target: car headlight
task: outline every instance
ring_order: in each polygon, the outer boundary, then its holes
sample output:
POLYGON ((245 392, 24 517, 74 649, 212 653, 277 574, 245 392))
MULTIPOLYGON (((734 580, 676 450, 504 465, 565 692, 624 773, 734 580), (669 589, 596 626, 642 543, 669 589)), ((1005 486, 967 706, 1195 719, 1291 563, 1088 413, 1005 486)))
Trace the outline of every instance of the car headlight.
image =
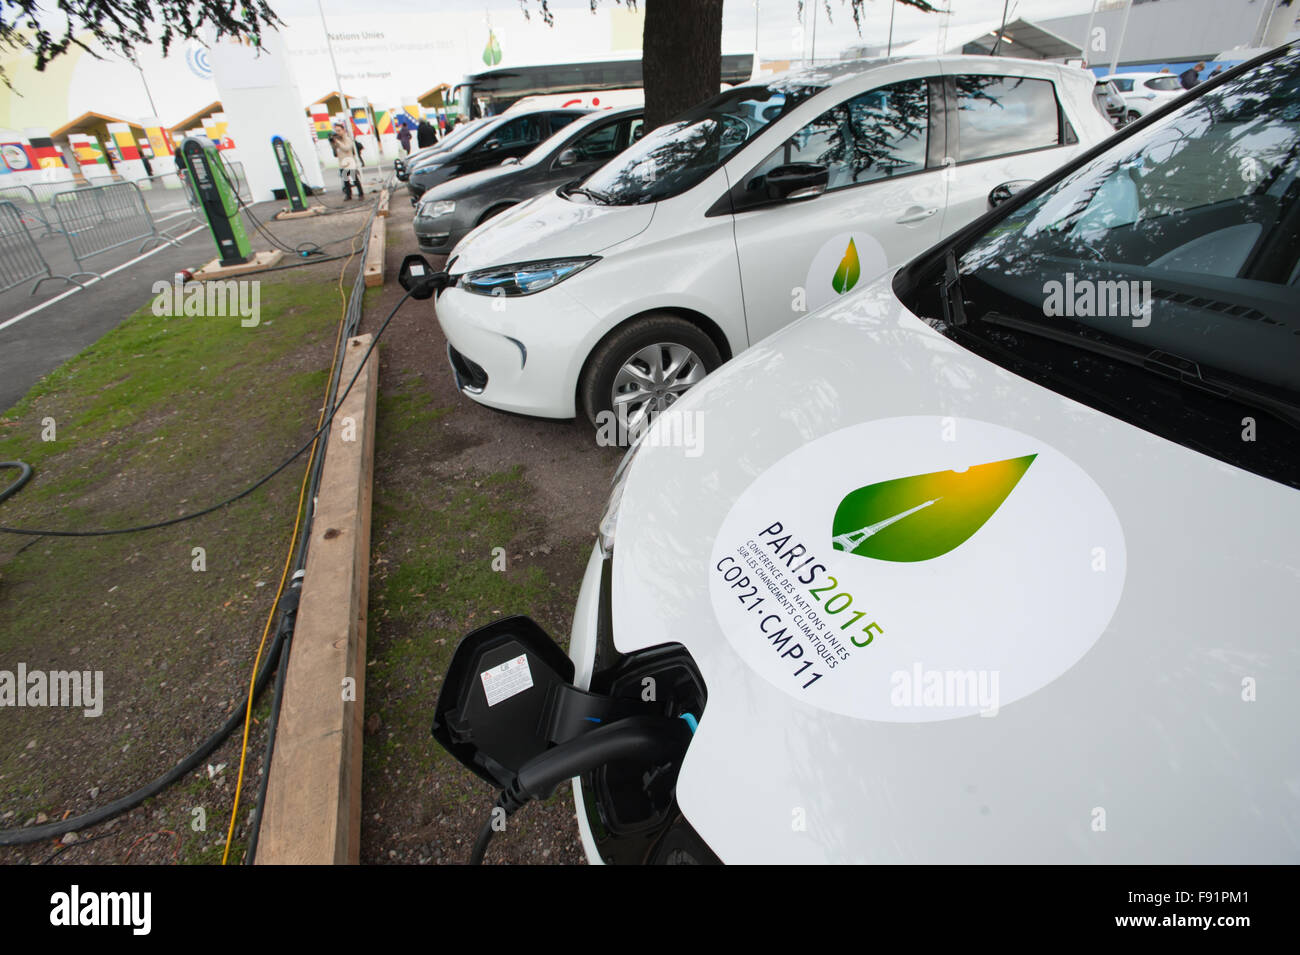
POLYGON ((603 554, 609 556, 613 550, 617 523, 623 494, 632 461, 637 452, 648 429, 643 429, 631 445, 616 470, 612 481, 611 490, 606 506, 598 527, 598 540, 603 554))
POLYGON ((418 212, 418 216, 426 218, 436 218, 454 213, 456 206, 455 201, 441 200, 429 202, 423 202, 418 212))
POLYGON ((466 273, 458 282, 465 291, 486 295, 522 296, 532 294, 553 286, 582 270, 600 259, 595 256, 577 258, 549 260, 506 265, 466 273))

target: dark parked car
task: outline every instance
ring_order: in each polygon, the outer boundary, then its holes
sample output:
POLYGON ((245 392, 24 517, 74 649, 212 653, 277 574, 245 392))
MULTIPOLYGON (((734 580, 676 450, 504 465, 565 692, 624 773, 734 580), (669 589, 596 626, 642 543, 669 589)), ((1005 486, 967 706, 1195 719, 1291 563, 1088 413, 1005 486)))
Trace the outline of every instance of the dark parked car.
POLYGON ((457 124, 454 129, 433 145, 418 149, 407 156, 399 156, 394 162, 395 173, 399 181, 407 181, 410 169, 430 158, 435 153, 454 148, 466 136, 500 117, 485 117, 457 124))
POLYGON ((502 114, 462 138, 449 149, 436 151, 417 165, 409 165, 408 189, 412 204, 416 204, 424 192, 450 179, 498 165, 506 159, 525 155, 541 142, 574 120, 591 111, 583 109, 561 109, 502 114))
POLYGON ((639 106, 593 113, 576 120, 533 149, 522 160, 513 161, 439 185, 423 194, 413 224, 420 250, 441 254, 449 251, 466 234, 487 219, 524 200, 586 176, 642 136, 643 108, 639 106))

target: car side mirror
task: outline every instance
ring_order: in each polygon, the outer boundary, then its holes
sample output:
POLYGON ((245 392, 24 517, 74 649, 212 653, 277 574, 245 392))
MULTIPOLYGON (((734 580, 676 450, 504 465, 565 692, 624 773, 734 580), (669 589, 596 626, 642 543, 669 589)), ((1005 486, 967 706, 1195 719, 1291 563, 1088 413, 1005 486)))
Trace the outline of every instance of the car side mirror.
POLYGON ((829 180, 829 170, 825 165, 810 163, 794 163, 776 167, 768 172, 764 178, 769 199, 784 201, 794 201, 813 198, 826 191, 829 180))
POLYGON ((556 166, 561 168, 575 165, 578 161, 578 155, 576 150, 572 148, 567 148, 560 153, 556 161, 556 166))
POLYGON ((988 208, 992 209, 1008 201, 1020 192, 1034 184, 1034 180, 1021 179, 1004 182, 994 187, 988 194, 988 208))
POLYGON ((398 278, 399 284, 415 299, 422 300, 430 298, 438 288, 446 286, 446 275, 433 269, 428 261, 421 254, 409 254, 403 260, 399 269, 398 278))
POLYGON ((495 139, 490 139, 483 144, 483 150, 490 152, 499 149, 501 145, 500 141, 494 138, 495 139))

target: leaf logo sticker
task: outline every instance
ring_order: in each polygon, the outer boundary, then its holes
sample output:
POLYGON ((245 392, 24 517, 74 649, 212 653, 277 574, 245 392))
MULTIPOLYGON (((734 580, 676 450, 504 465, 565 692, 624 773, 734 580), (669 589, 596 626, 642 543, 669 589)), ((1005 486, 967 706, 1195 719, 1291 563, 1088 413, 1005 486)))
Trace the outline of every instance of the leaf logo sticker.
POLYGON ((856 489, 844 497, 837 509, 832 524, 832 547, 837 550, 875 559, 899 562, 918 562, 944 555, 968 540, 990 519, 1016 486, 1038 455, 1031 455, 973 466, 962 472, 944 471, 899 478, 856 489))
POLYGON ((502 56, 502 52, 500 44, 493 31, 490 30, 488 42, 484 49, 482 57, 484 63, 490 66, 494 66, 501 62, 502 56))
POLYGON ((847 249, 832 279, 832 287, 837 294, 844 294, 855 286, 860 276, 860 261, 853 239, 850 239, 847 249))

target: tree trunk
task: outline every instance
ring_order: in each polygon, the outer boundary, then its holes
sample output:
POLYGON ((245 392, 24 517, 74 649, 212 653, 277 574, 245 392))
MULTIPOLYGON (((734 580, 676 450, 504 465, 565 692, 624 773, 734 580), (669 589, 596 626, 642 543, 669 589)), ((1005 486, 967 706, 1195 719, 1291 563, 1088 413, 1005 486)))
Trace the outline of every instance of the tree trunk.
POLYGON ((716 95, 721 88, 721 45, 723 0, 646 0, 643 40, 643 74, 645 93, 645 127, 647 131, 665 123, 675 115, 716 95))

